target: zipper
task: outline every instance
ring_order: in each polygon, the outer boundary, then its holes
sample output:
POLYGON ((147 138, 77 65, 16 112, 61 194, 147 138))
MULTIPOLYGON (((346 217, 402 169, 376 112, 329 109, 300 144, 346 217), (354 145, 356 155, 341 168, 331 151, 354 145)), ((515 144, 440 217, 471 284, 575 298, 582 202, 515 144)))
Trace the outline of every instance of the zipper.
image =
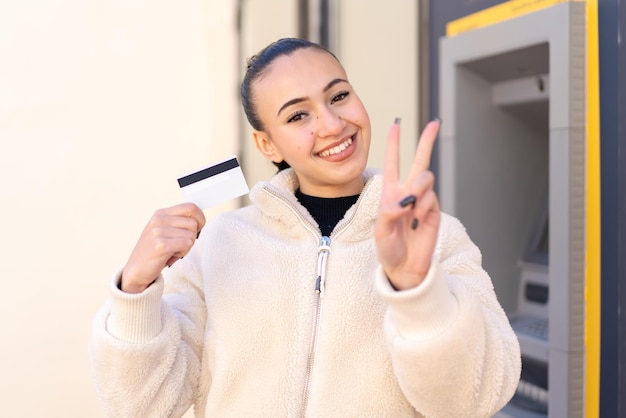
POLYGON ((316 300, 313 314, 314 318, 313 327, 311 333, 310 344, 305 374, 301 412, 301 417, 305 418, 308 404, 312 367, 314 362, 320 324, 321 310, 321 303, 325 289, 326 263, 330 250, 330 237, 321 236, 319 229, 303 216, 294 204, 268 186, 263 185, 262 189, 285 204, 301 221, 308 230, 319 240, 317 266, 317 275, 315 285, 315 291, 318 296, 316 300))
POLYGON ((326 269, 327 260, 330 253, 330 237, 322 236, 319 241, 317 263, 317 277, 315 285, 315 291, 318 296, 315 306, 314 315, 314 326, 312 330, 312 334, 306 369, 301 416, 305 417, 309 399, 311 375, 314 363, 317 346, 321 315, 322 301, 325 295, 326 269))
POLYGON ((321 236, 318 249, 317 270, 317 277, 315 290, 319 295, 320 299, 323 299, 325 295, 326 267, 327 260, 330 253, 330 238, 325 236, 321 236))
MULTIPOLYGON (((317 274, 315 286, 315 291, 318 296, 315 304, 314 315, 314 324, 311 334, 310 345, 306 368, 305 381, 303 392, 303 401, 301 411, 301 417, 305 418, 309 400, 311 377, 317 347, 319 330, 321 322, 321 316, 322 300, 325 296, 326 266, 330 251, 330 245, 331 241, 330 237, 321 236, 319 229, 304 217, 302 215, 296 206, 271 188, 264 185, 262 189, 288 206, 295 215, 302 221, 304 225, 316 238, 319 237, 318 255, 317 262, 317 274)), ((345 219, 338 224, 332 232, 331 236, 336 237, 346 229, 354 220, 356 216, 353 215, 350 219, 345 219)), ((370 187, 371 183, 367 182, 355 204, 355 215, 365 193, 370 187)))

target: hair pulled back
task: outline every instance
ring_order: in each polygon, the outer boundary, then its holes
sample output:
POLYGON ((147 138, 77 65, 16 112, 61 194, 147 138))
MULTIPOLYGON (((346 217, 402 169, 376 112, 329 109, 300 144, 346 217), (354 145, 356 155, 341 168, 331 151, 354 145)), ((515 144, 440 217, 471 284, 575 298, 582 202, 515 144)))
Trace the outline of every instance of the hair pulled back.
MULTIPOLYGON (((320 45, 304 39, 296 38, 282 38, 270 44, 259 52, 248 59, 246 72, 242 82, 240 90, 242 105, 247 119, 253 129, 260 131, 264 131, 264 126, 258 115, 255 101, 255 97, 252 90, 252 85, 258 78, 262 77, 269 65, 277 58, 284 55, 290 55, 294 52, 300 49, 313 48, 326 52, 336 58, 335 55, 320 45)), ((278 163, 274 162, 279 171, 290 167, 286 161, 282 161, 278 163)))

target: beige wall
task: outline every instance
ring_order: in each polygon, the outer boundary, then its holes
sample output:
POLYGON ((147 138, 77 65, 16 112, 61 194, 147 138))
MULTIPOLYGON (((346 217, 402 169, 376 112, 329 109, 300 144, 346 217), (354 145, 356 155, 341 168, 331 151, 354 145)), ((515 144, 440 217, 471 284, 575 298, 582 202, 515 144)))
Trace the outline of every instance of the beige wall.
MULTIPOLYGON (((297 2, 289 0, 243 0, 242 15, 240 79, 243 76, 247 59, 271 42, 284 37, 294 37, 298 36, 297 15, 297 2)), ((266 180, 276 172, 274 165, 260 154, 254 144, 252 137, 252 131, 242 111, 240 118, 242 126, 241 148, 245 163, 244 172, 250 186, 261 180, 266 180)))
MULTIPOLYGON (((236 0, 215 0, 172 2, 161 0, 55 0, 21 0, 0 2, 0 187, 3 275, 0 297, 0 415, 10 417, 103 417, 94 392, 87 354, 88 331, 94 314, 106 298, 110 274, 125 261, 148 217, 158 208, 181 202, 175 179, 183 173, 236 152, 244 156, 249 185, 272 174, 274 168, 256 153, 239 107, 237 91, 244 59, 275 38, 296 35, 296 2, 288 0, 243 0, 242 39, 236 38, 236 0)), ((373 162, 378 161, 380 145, 395 115, 403 117, 403 137, 414 145, 416 115, 414 37, 414 2, 403 0, 389 2, 346 0, 339 4, 339 55, 371 113, 374 130, 373 162)), ((224 205, 211 212, 226 209, 233 205, 224 205)))
POLYGON ((159 207, 173 205, 182 200, 175 179, 187 171, 237 151, 238 109, 233 92, 237 77, 234 1, 217 0, 172 2, 161 0, 121 0, 113 1, 65 0, 49 1, 23 0, 0 2, 0 174, 2 281, 0 296, 0 417, 102 417, 94 392, 87 357, 88 330, 95 311, 105 301, 110 273, 124 262, 149 216, 159 207))
POLYGON ((405 174, 412 159, 421 128, 418 124, 418 18, 417 1, 395 0, 380 1, 374 0, 333 0, 337 5, 339 18, 335 26, 337 53, 347 71, 351 81, 368 110, 372 125, 372 141, 369 164, 373 167, 382 167, 385 144, 387 133, 396 117, 401 117, 401 170, 405 174))

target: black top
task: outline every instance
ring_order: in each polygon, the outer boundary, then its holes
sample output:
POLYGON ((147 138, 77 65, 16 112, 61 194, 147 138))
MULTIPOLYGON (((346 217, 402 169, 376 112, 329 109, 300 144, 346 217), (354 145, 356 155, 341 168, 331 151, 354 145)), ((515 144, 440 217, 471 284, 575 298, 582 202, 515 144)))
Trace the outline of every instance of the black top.
POLYGON ((294 194, 299 201, 308 211, 318 224, 321 230, 322 236, 329 236, 337 224, 344 216, 347 210, 355 204, 358 199, 359 195, 331 198, 322 198, 303 194, 298 188, 294 194))

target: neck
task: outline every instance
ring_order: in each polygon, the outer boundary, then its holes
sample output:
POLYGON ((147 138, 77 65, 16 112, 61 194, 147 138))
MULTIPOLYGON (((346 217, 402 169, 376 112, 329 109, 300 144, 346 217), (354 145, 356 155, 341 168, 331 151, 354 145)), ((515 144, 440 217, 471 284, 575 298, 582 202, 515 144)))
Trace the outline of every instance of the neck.
POLYGON ((349 196, 359 195, 362 191, 364 187, 364 182, 361 176, 358 179, 348 184, 319 187, 314 186, 316 185, 304 184, 301 183, 299 189, 301 193, 310 196, 322 198, 335 198, 349 196))
POLYGON ((323 236, 330 236, 333 230, 340 220, 344 217, 346 212, 358 199, 359 195, 355 195, 331 198, 319 197, 311 196, 304 193, 300 190, 296 190, 295 195, 299 201, 308 211, 318 224, 320 231, 323 236))

